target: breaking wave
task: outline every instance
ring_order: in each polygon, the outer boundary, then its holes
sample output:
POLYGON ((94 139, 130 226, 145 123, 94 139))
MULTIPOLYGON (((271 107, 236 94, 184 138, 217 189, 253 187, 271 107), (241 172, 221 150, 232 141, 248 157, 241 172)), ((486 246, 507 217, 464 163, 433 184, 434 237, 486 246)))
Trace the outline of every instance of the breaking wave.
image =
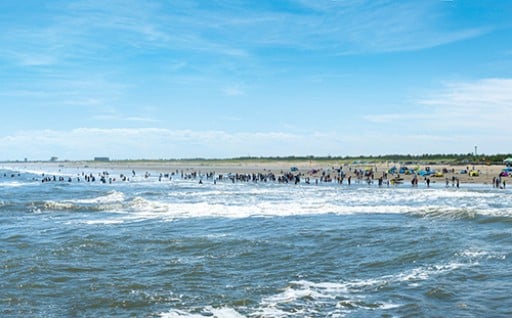
POLYGON ((363 214, 405 214, 417 217, 428 218, 465 219, 471 220, 479 217, 512 218, 512 199, 500 193, 487 192, 439 190, 427 191, 416 191, 409 189, 356 189, 352 190, 302 188, 296 189, 292 187, 268 188, 240 187, 228 190, 212 188, 192 190, 176 187, 167 191, 157 192, 146 192, 152 194, 146 196, 135 193, 112 190, 98 196, 59 201, 51 200, 33 203, 34 210, 43 211, 68 211, 72 212, 89 211, 104 211, 124 214, 123 218, 142 219, 162 218, 167 220, 178 218, 209 217, 243 218, 250 217, 281 217, 301 215, 333 214, 340 215, 363 214))
MULTIPOLYGON (((401 297, 396 297, 384 300, 377 296, 379 289, 392 289, 401 290, 416 287, 426 281, 461 271, 476 264, 469 262, 453 262, 446 264, 421 266, 392 275, 386 275, 379 277, 361 280, 350 280, 338 282, 314 282, 306 280, 290 281, 288 285, 273 295, 262 298, 258 305, 253 308, 241 307, 236 309, 227 307, 215 308, 208 306, 191 311, 179 310, 172 310, 159 314, 161 318, 240 317, 309 317, 318 316, 321 312, 323 316, 343 317, 355 312, 360 314, 371 315, 377 311, 384 313, 405 306, 407 302, 401 297)), ((482 252, 478 257, 485 257, 487 253, 482 252)), ((471 258, 462 252, 461 257, 471 258)))

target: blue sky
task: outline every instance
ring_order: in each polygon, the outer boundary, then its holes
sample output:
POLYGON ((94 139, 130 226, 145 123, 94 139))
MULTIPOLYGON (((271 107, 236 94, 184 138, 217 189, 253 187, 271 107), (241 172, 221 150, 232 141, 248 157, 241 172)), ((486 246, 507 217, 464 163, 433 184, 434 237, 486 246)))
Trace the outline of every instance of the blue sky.
POLYGON ((96 155, 119 159, 204 158, 224 158, 244 156, 421 154, 426 153, 469 153, 477 146, 480 153, 510 153, 512 136, 512 1, 435 0, 405 1, 326 0, 246 1, 241 0, 173 1, 100 0, 68 1, 0 1, 0 99, 2 123, 0 127, 1 160, 44 159, 57 155, 60 159, 90 159, 96 155))

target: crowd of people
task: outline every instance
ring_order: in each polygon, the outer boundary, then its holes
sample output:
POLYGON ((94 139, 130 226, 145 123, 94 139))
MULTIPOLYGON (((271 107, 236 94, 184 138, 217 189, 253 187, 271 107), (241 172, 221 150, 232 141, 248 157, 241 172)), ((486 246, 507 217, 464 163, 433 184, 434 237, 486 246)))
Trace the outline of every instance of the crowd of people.
MULTIPOLYGON (((214 183, 227 181, 232 183, 243 182, 263 183, 272 182, 283 184, 308 184, 333 183, 350 185, 354 183, 371 185, 376 183, 378 187, 388 186, 395 186, 410 182, 412 187, 418 187, 421 179, 423 184, 428 188, 435 182, 430 176, 420 176, 414 173, 408 174, 406 179, 400 173, 391 173, 384 171, 377 176, 377 169, 370 169, 350 168, 346 169, 333 167, 329 169, 314 169, 306 172, 292 171, 281 171, 277 174, 265 168, 263 172, 243 173, 218 173, 211 171, 205 173, 195 170, 185 169, 162 173, 153 174, 147 171, 139 176, 135 170, 131 170, 131 175, 122 173, 114 175, 107 171, 95 172, 81 172, 72 176, 63 174, 59 171, 59 175, 50 175, 43 173, 39 176, 31 179, 42 183, 63 182, 78 182, 111 184, 117 182, 125 182, 147 180, 170 181, 174 179, 195 180, 202 184, 206 182, 214 183)), ((445 187, 460 187, 460 178, 454 174, 451 178, 445 177, 445 187)), ((506 180, 500 176, 492 178, 492 187, 504 189, 506 186, 506 180)), ((3 173, 4 178, 12 178, 19 177, 20 173, 3 173)))

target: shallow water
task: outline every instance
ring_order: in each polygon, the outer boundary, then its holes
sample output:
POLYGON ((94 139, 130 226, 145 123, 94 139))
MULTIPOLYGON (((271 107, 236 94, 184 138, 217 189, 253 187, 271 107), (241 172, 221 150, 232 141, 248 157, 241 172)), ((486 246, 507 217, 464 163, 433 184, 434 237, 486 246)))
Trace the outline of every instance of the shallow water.
MULTIPOLYGON (((512 197, 509 189, 501 190, 485 185, 464 185, 459 189, 436 184, 427 189, 423 184, 416 188, 405 185, 390 188, 364 184, 340 185, 332 183, 319 185, 262 183, 240 183, 184 180, 177 176, 171 181, 137 177, 128 182, 100 183, 57 182, 41 183, 41 171, 22 171, 0 170, 0 179, 0 316, 5 317, 288 317, 479 317, 483 316, 506 317, 512 315, 512 302, 508 296, 512 286, 512 197)), ((47 174, 76 175, 76 171, 43 171, 47 174)))

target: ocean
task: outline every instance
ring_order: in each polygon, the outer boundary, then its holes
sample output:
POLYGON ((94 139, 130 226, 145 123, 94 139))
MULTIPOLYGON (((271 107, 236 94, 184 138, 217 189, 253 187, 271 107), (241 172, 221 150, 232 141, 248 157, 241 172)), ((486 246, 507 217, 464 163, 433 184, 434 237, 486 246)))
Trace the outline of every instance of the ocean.
POLYGON ((83 170, 96 176, 95 182, 86 182, 80 169, 32 171, 4 166, 0 171, 0 317, 408 317, 512 317, 512 197, 510 189, 497 189, 489 185, 462 185, 458 189, 440 182, 413 188, 408 184, 380 187, 376 184, 358 183, 282 184, 275 182, 232 182, 228 179, 218 181, 181 178, 180 174, 162 178, 155 172, 146 177, 143 171, 111 171, 105 183, 99 182, 101 171, 83 170), (129 176, 130 181, 120 181, 122 174, 129 176), (43 176, 52 176, 48 182, 42 182, 43 176))

